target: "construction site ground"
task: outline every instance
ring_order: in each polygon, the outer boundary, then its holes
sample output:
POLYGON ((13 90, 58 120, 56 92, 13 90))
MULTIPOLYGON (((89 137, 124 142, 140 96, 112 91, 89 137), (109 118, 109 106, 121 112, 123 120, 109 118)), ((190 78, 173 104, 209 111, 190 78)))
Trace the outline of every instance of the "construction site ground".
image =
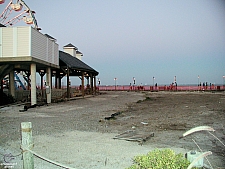
MULTIPOLYGON (((133 163, 132 158, 137 155, 144 154, 157 148, 171 148, 177 153, 184 154, 189 151, 194 150, 200 151, 199 147, 203 152, 210 151, 213 153, 207 157, 214 168, 225 168, 225 126, 225 92, 205 92, 201 91, 189 92, 159 92, 141 91, 137 92, 133 91, 104 91, 95 96, 86 97, 64 102, 54 103, 38 107, 31 108, 26 111, 20 111, 25 107, 22 103, 6 106, 0 108, 0 169, 6 161, 12 164, 14 168, 22 168, 22 152, 20 148, 21 142, 21 122, 32 122, 32 131, 34 146, 32 150, 44 157, 48 158, 59 163, 79 169, 121 169, 129 167, 133 163), (210 133, 206 131, 197 132, 182 138, 183 133, 197 126, 211 126, 215 131, 210 133)), ((61 168, 34 156, 34 158, 35 168, 61 168)), ((204 159, 204 163, 209 165, 206 159, 204 159)))

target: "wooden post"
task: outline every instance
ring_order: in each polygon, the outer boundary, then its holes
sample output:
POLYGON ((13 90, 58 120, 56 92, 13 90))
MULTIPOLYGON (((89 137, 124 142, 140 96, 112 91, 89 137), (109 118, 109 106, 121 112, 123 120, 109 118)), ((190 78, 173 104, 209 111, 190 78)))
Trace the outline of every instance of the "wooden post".
POLYGON ((70 98, 70 84, 68 83, 70 83, 69 79, 70 71, 69 67, 67 65, 67 98, 70 98))
MULTIPOLYGON (((94 76, 94 95, 96 95, 96 76, 94 76)), ((99 85, 101 84, 98 84, 98 88, 99 91, 99 85)), ((97 82, 99 83, 101 81, 97 82)))
MULTIPOLYGON (((22 122, 21 124, 22 140, 22 147, 25 147, 31 149, 33 147, 32 130, 32 123, 30 122, 22 122)), ((34 169, 34 161, 33 154, 31 152, 24 150, 23 151, 23 169, 34 169)))
POLYGON ((93 76, 91 72, 90 74, 90 82, 91 86, 90 91, 91 89, 90 94, 93 95, 93 76))
POLYGON ((83 98, 85 94, 84 91, 84 72, 82 72, 82 96, 83 98))
POLYGON ((45 74, 45 72, 39 72, 39 73, 41 77, 41 87, 42 99, 44 99, 44 95, 43 82, 43 77, 45 74))

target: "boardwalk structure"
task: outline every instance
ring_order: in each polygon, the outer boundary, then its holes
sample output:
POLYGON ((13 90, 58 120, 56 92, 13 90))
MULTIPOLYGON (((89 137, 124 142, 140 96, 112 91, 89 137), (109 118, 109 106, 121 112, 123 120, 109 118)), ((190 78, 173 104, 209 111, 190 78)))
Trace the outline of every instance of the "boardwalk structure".
MULTIPOLYGON (((64 51, 59 51, 59 46, 56 42, 56 39, 47 34, 42 34, 37 30, 29 26, 11 27, 4 27, 3 24, 0 28, 0 77, 1 83, 3 78, 7 75, 9 75, 9 93, 13 96, 15 96, 15 83, 14 72, 25 72, 27 76, 28 80, 28 88, 30 91, 31 105, 37 104, 36 79, 36 73, 39 73, 41 77, 41 88, 43 88, 43 76, 46 75, 46 85, 45 83, 47 103, 51 103, 52 76, 56 76, 56 88, 61 88, 61 80, 66 74, 67 78, 67 85, 68 89, 67 93, 67 97, 70 97, 69 92, 69 76, 80 76, 82 83, 82 89, 84 89, 84 80, 85 76, 87 79, 91 78, 91 93, 93 93, 96 82, 95 78, 98 74, 98 72, 77 58, 75 57, 77 52, 80 58, 82 55, 82 53, 77 51, 79 50, 71 44, 64 46, 64 51)), ((3 85, 1 85, 1 89, 3 90, 3 85)))

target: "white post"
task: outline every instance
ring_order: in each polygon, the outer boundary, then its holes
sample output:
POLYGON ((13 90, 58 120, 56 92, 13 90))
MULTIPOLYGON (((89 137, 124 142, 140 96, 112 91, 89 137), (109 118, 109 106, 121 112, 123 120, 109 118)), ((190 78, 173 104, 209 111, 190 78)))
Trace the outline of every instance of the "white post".
POLYGON ((51 69, 49 66, 46 71, 46 81, 48 88, 48 90, 50 91, 46 92, 47 98, 47 103, 51 103, 51 82, 52 84, 51 79, 51 69))
POLYGON ((32 153, 26 150, 25 149, 25 148, 32 149, 33 147, 32 130, 32 123, 30 122, 22 122, 21 125, 21 129, 22 141, 23 157, 23 169, 34 169, 34 158, 32 153))
POLYGON ((33 105, 37 104, 37 100, 36 89, 36 64, 32 63, 30 66, 30 71, 31 69, 30 73, 31 71, 31 105, 33 105))
POLYGON ((11 71, 9 75, 9 85, 10 93, 14 98, 15 96, 15 82, 14 75, 14 71, 11 71))

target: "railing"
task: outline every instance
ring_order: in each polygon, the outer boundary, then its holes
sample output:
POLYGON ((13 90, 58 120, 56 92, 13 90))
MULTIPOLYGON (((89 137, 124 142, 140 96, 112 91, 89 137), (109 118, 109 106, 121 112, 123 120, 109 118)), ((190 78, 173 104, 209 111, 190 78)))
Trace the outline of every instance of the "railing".
POLYGON ((218 91, 222 90, 223 91, 225 90, 225 86, 214 86, 216 85, 208 86, 174 86, 170 85, 170 86, 151 86, 132 86, 126 85, 108 86, 102 86, 102 85, 97 87, 99 91, 213 91, 217 90, 218 91))
MULTIPOLYGON (((158 91, 225 91, 225 85, 221 85, 201 86, 192 86, 194 85, 178 86, 172 85, 168 86, 164 85, 165 86, 147 86, 149 85, 141 86, 137 86, 131 85, 133 86, 125 85, 100 85, 96 87, 97 92, 98 91, 153 91, 151 92, 158 91)), ((65 86, 62 86, 62 89, 57 89, 53 88, 52 91, 52 99, 57 98, 66 97, 66 94, 67 90, 65 86)), ((16 90, 15 93, 15 98, 18 100, 24 100, 28 99, 30 94, 30 90, 16 90)), ((71 86, 70 91, 70 97, 76 97, 77 95, 81 95, 81 91, 78 86, 71 86)), ((41 99, 46 98, 45 91, 45 89, 41 90, 42 89, 37 89, 37 96, 41 98, 41 99)), ((4 93, 9 94, 9 90, 4 90, 4 93)), ((84 90, 87 91, 87 89, 85 86, 84 90)))

